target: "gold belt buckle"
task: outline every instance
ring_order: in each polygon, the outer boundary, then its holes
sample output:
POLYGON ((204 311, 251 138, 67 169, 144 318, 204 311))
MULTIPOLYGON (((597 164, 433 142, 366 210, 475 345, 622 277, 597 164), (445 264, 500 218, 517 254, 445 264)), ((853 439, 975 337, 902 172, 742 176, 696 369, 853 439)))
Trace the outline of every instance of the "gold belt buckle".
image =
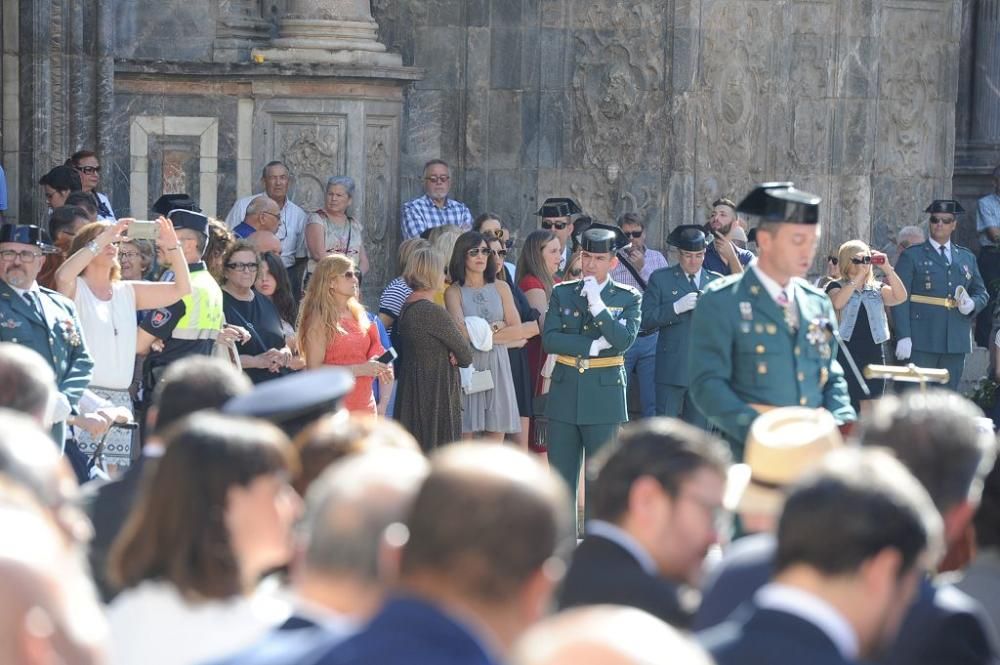
POLYGON ((578 369, 581 374, 586 370, 589 369, 590 365, 589 359, 585 358, 577 358, 577 365, 578 369))
POLYGON ((953 297, 949 296, 949 297, 945 298, 946 303, 945 304, 945 308, 950 310, 957 307, 957 301, 953 297))

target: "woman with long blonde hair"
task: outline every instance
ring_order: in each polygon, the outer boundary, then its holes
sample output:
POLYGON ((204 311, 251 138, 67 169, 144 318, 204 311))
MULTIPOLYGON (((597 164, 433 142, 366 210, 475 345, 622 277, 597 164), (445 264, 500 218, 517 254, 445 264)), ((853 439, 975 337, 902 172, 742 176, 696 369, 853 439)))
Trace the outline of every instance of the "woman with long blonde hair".
POLYGON ((377 360, 385 351, 380 341, 377 328, 371 324, 363 306, 356 299, 356 288, 360 273, 352 260, 341 254, 331 254, 317 262, 300 309, 298 324, 299 337, 307 368, 312 369, 325 365, 342 366, 355 376, 355 388, 345 399, 344 404, 349 411, 369 413, 376 416, 377 410, 372 387, 375 376, 388 382, 392 380, 392 366, 377 360))

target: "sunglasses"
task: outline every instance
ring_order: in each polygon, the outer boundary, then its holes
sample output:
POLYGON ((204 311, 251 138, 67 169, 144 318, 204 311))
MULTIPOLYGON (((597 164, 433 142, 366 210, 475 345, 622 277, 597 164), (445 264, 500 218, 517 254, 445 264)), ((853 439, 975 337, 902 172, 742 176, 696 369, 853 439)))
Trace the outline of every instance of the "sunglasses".
POLYGON ((343 273, 343 277, 350 279, 356 279, 361 280, 361 275, 360 271, 355 270, 353 271, 347 271, 343 273))
POLYGON ((644 231, 640 230, 641 231, 623 232, 626 236, 629 236, 633 238, 639 238, 643 235, 644 231))
POLYGON ((495 256, 506 257, 508 253, 509 252, 505 249, 500 249, 502 250, 491 250, 491 254, 495 256))
POLYGON ((475 257, 480 255, 485 256, 491 255, 494 252, 488 248, 484 247, 478 248, 473 248, 467 251, 467 255, 470 257, 475 257))
POLYGON ((954 223, 955 219, 950 217, 948 218, 931 216, 930 219, 930 224, 949 224, 954 223))
POLYGON ((482 231, 482 234, 489 236, 494 236, 497 238, 502 238, 503 234, 503 229, 497 229, 492 231, 482 231))
POLYGON ((430 183, 437 184, 441 184, 449 182, 451 176, 444 175, 440 176, 429 176, 424 179, 430 183))
POLYGON ((225 268, 232 270, 242 272, 255 272, 259 269, 257 263, 252 262, 246 263, 235 262, 225 263, 225 268))
POLYGON ((838 257, 830 256, 828 256, 827 260, 835 266, 839 265, 839 261, 838 257))
POLYGON ((853 257, 850 259, 852 264, 857 265, 872 264, 872 258, 870 255, 866 255, 862 257, 853 257))
POLYGON ((98 166, 84 166, 75 168, 80 172, 89 175, 100 173, 102 167, 98 166))
POLYGON ((541 227, 546 230, 550 230, 554 228, 557 230, 563 230, 567 227, 568 223, 564 222, 556 222, 544 221, 541 223, 541 227))

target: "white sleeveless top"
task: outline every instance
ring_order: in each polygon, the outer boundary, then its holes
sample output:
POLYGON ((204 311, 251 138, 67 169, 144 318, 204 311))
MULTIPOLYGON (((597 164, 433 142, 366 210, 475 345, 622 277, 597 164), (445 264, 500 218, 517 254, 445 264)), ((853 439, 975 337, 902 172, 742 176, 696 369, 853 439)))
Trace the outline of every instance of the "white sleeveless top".
POLYGON ((137 322, 134 290, 130 282, 117 281, 112 284, 113 293, 111 301, 103 301, 96 297, 82 277, 77 277, 75 302, 87 349, 94 362, 92 386, 113 390, 127 390, 131 383, 134 369, 137 339, 137 322))

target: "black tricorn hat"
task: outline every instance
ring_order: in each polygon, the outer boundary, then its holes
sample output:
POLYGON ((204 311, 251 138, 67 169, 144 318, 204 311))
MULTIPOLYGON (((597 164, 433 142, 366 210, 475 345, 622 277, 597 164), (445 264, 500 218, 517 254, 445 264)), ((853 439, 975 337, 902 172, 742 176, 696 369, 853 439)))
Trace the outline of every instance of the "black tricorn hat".
POLYGON ((759 217, 762 222, 771 222, 805 224, 818 224, 819 220, 818 210, 821 197, 796 189, 793 182, 769 182, 760 184, 751 191, 737 207, 737 212, 759 217))
POLYGON ((249 393, 232 398, 222 408, 222 413, 260 418, 274 423, 291 437, 319 418, 336 410, 341 400, 353 389, 354 380, 349 371, 342 368, 328 367, 319 369, 298 372, 259 384, 249 393))
POLYGON ((631 239, 618 227, 593 222, 580 236, 580 243, 582 250, 592 253, 615 253, 631 244, 631 239))
POLYGON ((557 198, 548 198, 543 201, 542 205, 536 213, 536 215, 546 218, 562 217, 581 214, 582 210, 579 206, 572 198, 563 197, 557 198))
POLYGON ((152 211, 164 216, 168 216, 171 211, 178 209, 201 213, 201 209, 193 199, 187 193, 178 193, 176 194, 166 194, 159 197, 152 207, 152 211))
POLYGON ((34 225, 12 224, 9 223, 0 225, 0 242, 18 243, 37 246, 46 254, 58 253, 59 249, 52 245, 50 238, 46 230, 38 226, 34 225))
POLYGON ((195 212, 185 209, 176 209, 171 211, 166 215, 171 221, 175 229, 187 229, 195 231, 207 236, 209 219, 203 214, 199 212, 195 212))
POLYGON ((924 211, 928 213, 946 213, 954 215, 960 214, 965 212, 964 208, 960 205, 958 201, 951 199, 939 199, 933 201, 924 211))
POLYGON ((704 227, 699 225, 680 225, 672 230, 667 239, 667 243, 681 250, 695 252, 704 250, 708 244, 708 239, 706 235, 704 227))

